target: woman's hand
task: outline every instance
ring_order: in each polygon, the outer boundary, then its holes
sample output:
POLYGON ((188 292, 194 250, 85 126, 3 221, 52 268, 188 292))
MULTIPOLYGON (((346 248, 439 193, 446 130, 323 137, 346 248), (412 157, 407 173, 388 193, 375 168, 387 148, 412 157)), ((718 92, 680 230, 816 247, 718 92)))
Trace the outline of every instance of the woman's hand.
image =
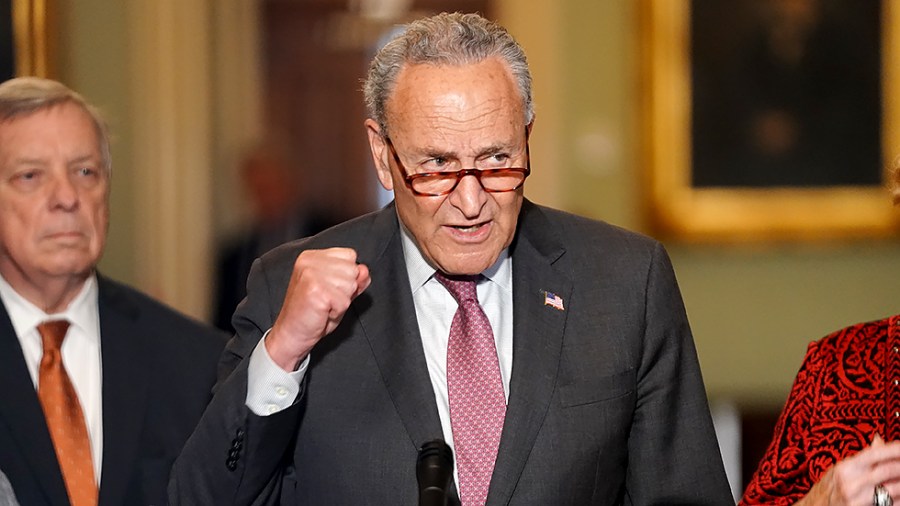
POLYGON ((900 498, 900 441, 885 443, 881 437, 876 434, 871 445, 852 457, 842 460, 835 464, 796 506, 872 506, 875 487, 881 483, 893 497, 900 498))

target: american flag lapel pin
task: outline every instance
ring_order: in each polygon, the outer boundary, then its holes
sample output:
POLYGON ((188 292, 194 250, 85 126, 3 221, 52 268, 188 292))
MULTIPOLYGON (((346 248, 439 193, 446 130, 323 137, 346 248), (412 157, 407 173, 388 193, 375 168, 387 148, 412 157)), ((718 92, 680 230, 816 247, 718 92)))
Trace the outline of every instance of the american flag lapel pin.
POLYGON ((561 311, 565 310, 562 298, 557 295, 553 293, 548 291, 544 291, 544 305, 549 306, 561 311))

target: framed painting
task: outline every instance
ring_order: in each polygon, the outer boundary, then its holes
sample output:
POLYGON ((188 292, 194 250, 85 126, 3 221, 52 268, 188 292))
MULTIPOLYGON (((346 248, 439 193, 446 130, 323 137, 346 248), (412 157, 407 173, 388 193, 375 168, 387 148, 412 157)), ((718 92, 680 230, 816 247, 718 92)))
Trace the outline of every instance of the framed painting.
POLYGON ((886 188, 890 170, 900 154, 900 2, 888 0, 640 0, 642 94, 648 217, 657 234, 687 241, 724 241, 787 240, 887 236, 898 231, 900 212, 892 207, 886 188))
POLYGON ((55 10, 52 0, 0 0, 0 11, 4 15, 0 26, 0 79, 4 80, 17 76, 31 75, 45 77, 55 77, 55 66, 52 58, 55 48, 55 31, 53 27, 55 10))

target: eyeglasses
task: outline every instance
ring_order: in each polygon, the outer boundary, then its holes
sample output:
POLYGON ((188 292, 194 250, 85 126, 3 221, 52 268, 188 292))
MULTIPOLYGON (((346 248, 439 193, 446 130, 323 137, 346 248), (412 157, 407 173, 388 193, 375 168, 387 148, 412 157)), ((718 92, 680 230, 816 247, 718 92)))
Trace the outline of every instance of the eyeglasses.
POLYGON ((528 142, 526 137, 526 167, 509 167, 485 169, 472 168, 455 171, 425 172, 409 174, 405 167, 400 160, 390 138, 384 137, 393 157, 404 178, 405 183, 416 196, 442 196, 452 193, 456 188, 463 177, 471 175, 476 177, 485 192, 498 193, 513 191, 519 189, 530 174, 530 155, 528 142))

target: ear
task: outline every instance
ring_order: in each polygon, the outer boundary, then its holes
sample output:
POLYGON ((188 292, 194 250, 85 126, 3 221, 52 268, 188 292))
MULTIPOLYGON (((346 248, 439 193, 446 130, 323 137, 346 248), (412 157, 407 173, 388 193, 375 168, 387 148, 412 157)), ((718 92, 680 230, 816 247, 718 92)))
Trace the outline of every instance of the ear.
POLYGON ((372 119, 366 119, 365 123, 371 152, 377 176, 382 186, 389 191, 393 190, 393 181, 389 161, 389 150, 380 129, 379 125, 372 119))
POLYGON ((532 118, 532 121, 528 124, 526 126, 526 139, 527 141, 530 137, 534 124, 534 118, 532 118))

